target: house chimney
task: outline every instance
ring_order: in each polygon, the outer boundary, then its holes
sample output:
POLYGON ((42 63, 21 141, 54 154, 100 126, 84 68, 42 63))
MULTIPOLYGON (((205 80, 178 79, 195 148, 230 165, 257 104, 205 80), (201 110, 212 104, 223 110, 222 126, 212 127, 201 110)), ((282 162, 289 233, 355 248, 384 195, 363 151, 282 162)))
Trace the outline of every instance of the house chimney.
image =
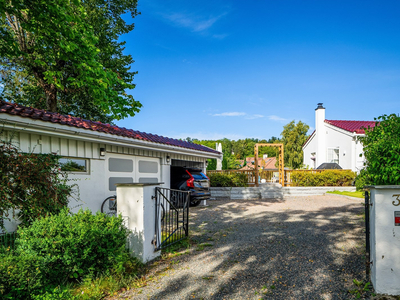
POLYGON ((323 103, 319 103, 316 105, 318 105, 316 109, 315 110, 315 126, 317 142, 316 161, 316 167, 317 167, 323 163, 326 162, 326 132, 324 123, 325 119, 325 108, 323 107, 323 103))

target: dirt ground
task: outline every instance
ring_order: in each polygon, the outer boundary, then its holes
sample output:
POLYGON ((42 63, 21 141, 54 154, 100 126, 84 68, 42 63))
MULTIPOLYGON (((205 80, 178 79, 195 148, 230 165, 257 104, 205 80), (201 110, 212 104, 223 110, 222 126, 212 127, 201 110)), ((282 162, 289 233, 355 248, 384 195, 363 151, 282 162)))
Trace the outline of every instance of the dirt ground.
POLYGON ((254 200, 230 200, 210 201, 208 207, 196 207, 190 209, 190 238, 193 244, 189 249, 175 254, 170 258, 153 262, 146 277, 146 285, 120 294, 118 298, 135 299, 352 299, 358 296, 365 298, 371 296, 371 287, 365 288, 365 241, 363 207, 363 199, 329 195, 324 196, 292 197, 281 200, 274 199, 254 200))

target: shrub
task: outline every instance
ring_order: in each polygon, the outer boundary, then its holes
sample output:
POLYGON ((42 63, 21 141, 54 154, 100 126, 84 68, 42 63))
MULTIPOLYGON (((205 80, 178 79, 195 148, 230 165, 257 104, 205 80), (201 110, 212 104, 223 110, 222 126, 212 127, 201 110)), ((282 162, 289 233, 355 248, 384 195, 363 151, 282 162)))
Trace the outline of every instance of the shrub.
MULTIPOLYGON (((57 213, 68 204, 68 198, 71 193, 72 187, 67 184, 67 178, 65 173, 60 171, 58 162, 59 156, 52 154, 44 154, 24 153, 10 142, 0 141, 0 216, 7 217, 9 209, 16 209, 20 210, 18 217, 22 222, 22 226, 29 225, 34 219, 46 216, 49 213, 57 213)), ((1 218, 0 220, 0 226, 2 226, 1 218)))
POLYGON ((356 189, 357 191, 362 190, 363 190, 364 186, 366 186, 367 185, 366 180, 367 180, 366 175, 367 175, 365 169, 364 169, 360 171, 360 172, 355 179, 355 183, 356 189))
POLYGON ((384 115, 374 119, 377 121, 375 128, 365 130, 365 136, 359 138, 363 145, 366 162, 365 167, 365 183, 368 185, 396 185, 400 184, 400 117, 393 114, 389 115, 384 115))
POLYGON ((93 277, 100 274, 119 274, 132 267, 132 261, 125 248, 128 231, 123 225, 122 217, 110 217, 98 212, 95 216, 88 210, 80 210, 77 214, 71 215, 65 207, 58 215, 51 215, 34 221, 29 227, 21 228, 16 243, 16 249, 12 251, 4 251, 0 253, 0 299, 30 299, 35 295, 46 294, 45 298, 35 298, 42 299, 63 299, 68 296, 66 291, 54 288, 56 287, 85 276, 93 277))
POLYGON ((43 257, 40 257, 33 253, 23 253, 19 255, 16 255, 12 252, 5 254, 0 254, 0 299, 29 299, 31 294, 43 290, 45 286, 49 283, 49 279, 44 271, 45 265, 43 257))
POLYGON ((210 179, 210 186, 213 187, 247 187, 248 185, 248 178, 246 173, 233 173, 229 174, 223 173, 212 173, 207 175, 210 179))
POLYGON ((70 215, 67 209, 63 209, 60 214, 47 217, 33 222, 31 226, 24 228, 19 231, 19 236, 16 242, 18 253, 33 253, 42 258, 46 268, 45 273, 57 284, 64 282, 69 278, 77 278, 95 272, 101 272, 110 268, 121 271, 128 255, 125 248, 128 231, 123 225, 123 220, 121 216, 117 217, 109 217, 99 212, 95 216, 88 210, 81 210, 76 214, 70 215))
POLYGON ((356 174, 356 173, 349 170, 326 170, 316 173, 307 172, 301 171, 293 171, 291 174, 292 186, 350 186, 353 184, 356 174))

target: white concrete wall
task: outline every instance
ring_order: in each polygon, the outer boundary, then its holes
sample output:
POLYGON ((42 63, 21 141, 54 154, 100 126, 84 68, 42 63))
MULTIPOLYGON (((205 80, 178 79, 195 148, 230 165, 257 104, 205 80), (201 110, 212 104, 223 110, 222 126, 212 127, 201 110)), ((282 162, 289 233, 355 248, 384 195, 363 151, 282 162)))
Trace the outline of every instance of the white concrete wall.
POLYGON ((130 232, 128 239, 128 245, 132 256, 137 257, 142 263, 146 263, 161 255, 161 251, 155 251, 156 244, 155 237, 156 228, 155 224, 158 223, 158 237, 161 237, 160 214, 157 221, 155 217, 155 206, 156 202, 151 197, 155 195, 155 187, 158 185, 148 185, 126 184, 126 185, 117 185, 117 199, 118 197, 117 213, 122 215, 125 221, 125 225, 130 232))
POLYGON ((371 189, 370 226, 370 242, 371 280, 375 290, 378 294, 400 295, 400 226, 395 226, 395 221, 394 217, 396 211, 400 213, 400 186, 376 186, 371 189))

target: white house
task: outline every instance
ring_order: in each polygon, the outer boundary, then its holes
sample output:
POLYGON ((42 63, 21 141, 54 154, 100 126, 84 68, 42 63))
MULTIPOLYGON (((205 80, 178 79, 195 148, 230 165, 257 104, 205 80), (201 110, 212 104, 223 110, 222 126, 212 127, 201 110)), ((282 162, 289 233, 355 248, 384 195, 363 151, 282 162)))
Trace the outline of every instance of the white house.
POLYGON ((364 128, 372 127, 376 126, 374 121, 358 121, 336 120, 329 120, 325 119, 325 109, 322 103, 318 103, 318 106, 315 110, 315 130, 310 136, 303 146, 303 163, 311 168, 315 169, 324 163, 338 163, 342 169, 350 169, 357 172, 363 168, 364 160, 362 144, 356 138, 365 135, 364 128))
POLYGON ((79 187, 81 203, 70 203, 71 207, 79 206, 94 211, 100 210, 102 202, 105 198, 116 193, 115 183, 147 183, 162 182, 161 187, 170 187, 170 166, 178 166, 197 167, 205 171, 208 158, 221 159, 222 153, 207 147, 179 140, 132 130, 98 122, 94 122, 78 118, 0 101, 0 138, 5 139, 12 138, 23 152, 44 153, 56 153, 65 159, 71 161, 77 166, 76 171, 70 173, 69 178, 74 179, 79 187))

